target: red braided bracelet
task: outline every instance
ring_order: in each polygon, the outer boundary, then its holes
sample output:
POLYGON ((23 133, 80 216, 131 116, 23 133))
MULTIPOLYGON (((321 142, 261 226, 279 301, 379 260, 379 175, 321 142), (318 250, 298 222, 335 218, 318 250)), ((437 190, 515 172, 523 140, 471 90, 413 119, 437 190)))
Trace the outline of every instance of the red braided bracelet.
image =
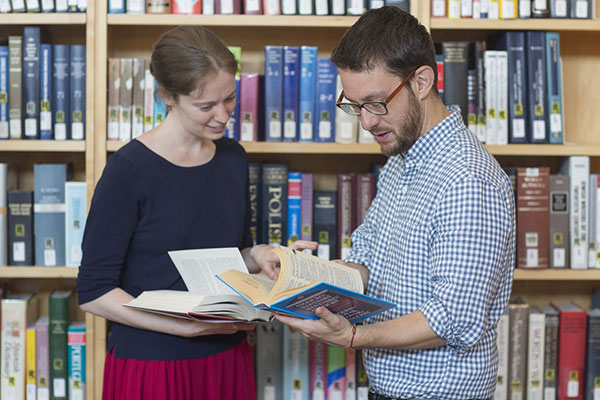
POLYGON ((354 350, 353 347, 353 343, 355 336, 357 327, 354 323, 354 325, 352 325, 352 335, 349 348, 350 351, 354 350))

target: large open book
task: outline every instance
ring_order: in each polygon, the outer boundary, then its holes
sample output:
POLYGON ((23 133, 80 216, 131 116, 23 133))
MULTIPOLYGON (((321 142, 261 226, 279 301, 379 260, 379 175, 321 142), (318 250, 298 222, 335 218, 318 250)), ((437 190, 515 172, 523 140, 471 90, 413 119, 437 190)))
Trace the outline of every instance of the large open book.
POLYGON ((249 273, 247 269, 238 248, 219 248, 215 249, 206 249, 171 251, 169 254, 189 291, 167 290, 144 291, 138 297, 123 305, 136 309, 178 317, 203 320, 209 322, 252 321, 260 320, 269 321, 272 316, 271 312, 254 308, 215 277, 215 275, 232 269, 244 273, 249 273))
POLYGON ((352 268, 305 253, 281 246, 274 249, 281 261, 278 281, 274 281, 263 274, 250 274, 241 270, 231 269, 216 276, 251 304, 258 309, 277 311, 304 318, 319 319, 315 315, 316 308, 322 306, 354 323, 359 322, 374 315, 392 308, 395 304, 374 298, 363 294, 363 283, 359 272, 352 268))

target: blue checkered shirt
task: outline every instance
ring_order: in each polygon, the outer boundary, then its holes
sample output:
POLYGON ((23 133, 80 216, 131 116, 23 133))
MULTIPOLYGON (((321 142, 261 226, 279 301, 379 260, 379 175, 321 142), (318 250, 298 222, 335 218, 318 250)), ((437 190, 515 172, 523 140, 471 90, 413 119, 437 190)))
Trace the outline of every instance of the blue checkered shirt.
POLYGON ((346 260, 366 266, 370 272, 367 293, 371 296, 397 303, 398 307, 367 320, 368 324, 390 320, 420 309, 434 332, 446 341, 446 346, 424 350, 364 349, 364 361, 372 390, 385 396, 421 399, 484 399, 493 396, 497 373, 496 325, 509 300, 515 260, 515 214, 513 194, 509 179, 495 160, 473 134, 465 128, 458 108, 449 107, 450 115, 416 142, 406 154, 390 157, 380 174, 376 195, 363 224, 352 234, 352 250, 346 260))

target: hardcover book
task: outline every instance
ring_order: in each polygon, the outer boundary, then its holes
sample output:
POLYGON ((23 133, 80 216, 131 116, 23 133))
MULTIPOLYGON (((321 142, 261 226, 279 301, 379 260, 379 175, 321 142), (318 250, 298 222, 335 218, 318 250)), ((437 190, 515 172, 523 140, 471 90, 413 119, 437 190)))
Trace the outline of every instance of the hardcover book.
POLYGON ((556 399, 557 377, 558 353, 558 341, 559 315, 558 311, 550 305, 547 305, 541 308, 545 315, 545 322, 544 355, 544 378, 543 387, 545 400, 550 399, 556 399))
POLYGON ((468 59, 468 51, 469 43, 465 41, 444 41, 442 44, 444 64, 444 72, 446 77, 452 77, 452 79, 446 79, 444 89, 444 97, 446 105, 456 105, 460 107, 461 114, 466 125, 467 123, 467 81, 468 59))
POLYGON ((69 395, 68 398, 72 400, 81 399, 85 399, 86 367, 86 325, 82 322, 72 322, 68 327, 67 334, 68 356, 68 378, 69 386, 68 391, 69 395))
POLYGON ((546 80, 546 53, 545 32, 541 31, 526 31, 526 41, 527 83, 527 90, 529 94, 527 109, 529 126, 527 130, 529 143, 548 143, 547 123, 548 119, 548 112, 546 108, 548 98, 546 80))
POLYGON ((337 190, 320 190, 318 189, 314 191, 314 200, 313 215, 314 219, 313 234, 313 240, 318 243, 317 251, 317 255, 322 258, 328 260, 332 260, 337 258, 337 190))
POLYGON ((309 399, 309 341, 299 331, 293 332, 287 327, 284 327, 283 332, 283 387, 285 399, 309 399))
MULTIPOLYGON (((143 128, 144 132, 148 131, 154 127, 154 78, 150 71, 149 64, 149 60, 145 60, 144 81, 144 91, 143 128)), ((117 129, 117 140, 118 138, 118 127, 117 129)), ((117 121, 118 124, 118 118, 117 121)))
POLYGON ((375 175, 371 173, 365 174, 358 174, 357 177, 356 191, 355 226, 353 230, 358 226, 362 224, 366 216, 371 203, 375 196, 376 188, 375 175))
POLYGON ((256 336, 257 340, 256 347, 256 363, 258 367, 256 373, 257 399, 283 399, 283 329, 289 329, 276 320, 270 323, 259 323, 256 330, 256 336))
POLYGON ((356 384, 356 350, 352 349, 346 349, 346 367, 345 396, 345 400, 355 400, 357 395, 356 384))
POLYGON ((299 239, 301 234, 301 205, 302 191, 301 193, 302 185, 302 173, 298 172, 288 172, 288 206, 287 235, 287 245, 289 246, 299 239))
POLYGON ((166 105, 158 92, 158 83, 154 80, 154 90, 156 94, 154 98, 154 125, 155 127, 161 124, 165 119, 167 114, 166 105))
POLYGON ((346 348, 331 345, 328 345, 328 377, 327 381, 328 385, 327 390, 327 399, 344 399, 345 389, 346 372, 345 368, 346 362, 346 348))
POLYGON ((560 314, 559 326, 558 363, 558 386, 557 400, 577 399, 582 400, 584 391, 585 361, 587 324, 587 316, 586 311, 572 303, 570 304, 564 304, 554 305, 558 310, 560 314))
MULTIPOLYGON (((310 173, 302 173, 301 188, 301 214, 300 212, 301 224, 300 239, 309 241, 313 240, 313 196, 314 176, 310 173)), ((305 252, 313 253, 310 250, 306 249, 305 252)))
MULTIPOLYGON (((335 107, 335 142, 340 143, 356 143, 357 141, 359 121, 357 117, 346 113, 337 107, 335 107)), ((336 92, 340 94, 343 89, 339 73, 336 80, 336 92)), ((334 97, 334 107, 336 100, 334 97)))
POLYGON ((282 46, 265 46, 265 116, 266 130, 265 141, 281 141, 282 137, 283 121, 282 122, 283 104, 283 50, 282 46))
POLYGON ((250 206, 250 232, 253 240, 253 244, 257 244, 260 236, 259 231, 260 224, 259 224, 261 200, 260 198, 261 190, 260 192, 262 176, 262 165, 258 163, 251 163, 248 165, 249 177, 249 181, 248 185, 250 206))
POLYGON ((132 106, 133 70, 133 60, 130 58, 121 58, 120 63, 120 84, 119 103, 120 101, 119 110, 119 141, 128 142, 131 138, 132 114, 131 116, 132 106))
POLYGON ((309 399, 314 400, 325 399, 327 384, 327 365, 328 345, 322 342, 310 341, 309 344, 309 358, 310 388, 309 399))
POLYGON ((587 311, 587 316, 588 320, 587 325, 586 362, 585 371, 585 400, 594 400, 600 390, 600 308, 593 308, 587 311))
POLYGON ((357 393, 356 400, 368 400, 369 385, 368 378, 364 365, 362 353, 362 350, 356 350, 356 379, 357 393))
POLYGON ((145 87, 144 58, 132 58, 132 94, 131 129, 131 135, 132 139, 141 135, 144 131, 144 93, 145 87))
POLYGON ((120 58, 114 58, 110 57, 108 61, 108 81, 107 104, 107 136, 108 140, 118 140, 119 138, 120 101, 120 88, 121 84, 120 75, 120 58))
POLYGON ((228 15, 233 14, 241 14, 242 3, 241 0, 215 0, 215 6, 216 14, 224 14, 228 15))
POLYGON ((49 317, 47 316, 42 316, 35 322, 36 340, 36 378, 37 398, 41 400, 50 398, 50 379, 49 348, 49 317))
POLYGON ((201 10, 202 6, 201 0, 172 0, 171 9, 171 14, 201 14, 201 10))
POLYGON ((498 89, 497 78, 497 50, 485 50, 484 55, 485 85, 486 128, 485 126, 485 135, 482 135, 480 138, 485 140, 484 143, 497 143, 498 121, 498 98, 497 93, 498 89))
POLYGON ((545 315, 539 307, 532 305, 529 311, 528 336, 527 349, 527 394, 526 398, 529 400, 543 400, 544 361, 545 319, 545 315))
POLYGON ((567 4, 570 0, 550 0, 550 18, 569 18, 569 7, 567 4))
POLYGON ((71 305, 72 291, 68 290, 55 290, 50 294, 48 307, 49 311, 49 343, 50 377, 50 389, 51 399, 56 400, 68 400, 68 355, 67 332, 70 319, 69 311, 71 305))
POLYGON ((33 251, 33 191, 9 190, 7 195, 8 201, 8 265, 15 266, 30 266, 34 264, 33 251))
POLYGON ((9 231, 9 224, 7 212, 8 202, 8 163, 0 163, 0 265, 7 265, 9 258, 9 253, 8 249, 11 237, 11 233, 9 231))
POLYGON ((338 217, 338 257, 344 259, 348 256, 351 249, 351 235, 356 226, 356 174, 338 174, 337 178, 338 190, 338 203, 337 207, 338 217))
POLYGON ((250 274, 237 270, 229 270, 216 276, 255 307, 266 310, 280 312, 307 319, 318 319, 315 314, 315 309, 320 306, 326 307, 332 312, 348 319, 352 323, 356 323, 392 308, 396 305, 363 294, 363 283, 358 271, 340 264, 282 246, 272 250, 280 257, 280 265, 279 278, 275 283, 264 274, 250 274))
POLYGON ((27 26, 23 28, 23 48, 22 73, 23 103, 22 107, 24 122, 23 139, 40 139, 39 125, 40 117, 40 49, 41 45, 40 38, 40 27, 27 26))
POLYGON ((71 136, 70 131, 71 126, 70 115, 70 92, 70 57, 71 46, 67 45, 53 45, 52 54, 53 59, 52 66, 52 76, 53 80, 52 91, 52 119, 54 138, 56 140, 65 140, 71 136))
POLYGON ((509 341, 508 396, 509 399, 518 399, 522 400, 526 399, 526 369, 528 328, 529 304, 524 303, 520 298, 510 302, 508 306, 509 314, 509 341))
POLYGON ((335 105, 336 97, 336 85, 337 69, 330 60, 329 58, 317 58, 316 87, 316 98, 315 123, 314 127, 315 131, 314 136, 316 142, 333 142, 335 139, 335 132, 337 108, 335 105))
POLYGON ((298 135, 299 141, 305 141, 310 142, 314 141, 315 110, 317 69, 317 64, 318 50, 316 46, 300 46, 300 82, 299 95, 300 99, 299 106, 299 133, 298 135))
POLYGON ((9 139, 9 103, 8 99, 9 91, 9 53, 8 46, 0 46, 0 140, 9 139))
POLYGON ((228 49, 231 51, 235 58, 237 63, 237 69, 235 75, 235 86, 236 84, 235 96, 236 100, 233 112, 227 122, 225 136, 237 141, 240 141, 240 103, 239 99, 241 98, 241 59, 242 48, 238 46, 228 46, 228 49))
POLYGON ((300 68, 300 52, 299 47, 293 46, 283 46, 283 111, 283 141, 298 141, 297 131, 298 129, 298 120, 300 68))
POLYGON ((554 144, 562 144, 564 139, 563 122, 562 89, 562 66, 560 52, 560 34, 557 32, 546 32, 546 59, 547 85, 548 103, 547 107, 549 116, 549 143, 554 144))
MULTIPOLYGON (((9 130, 11 139, 22 139, 22 36, 13 35, 8 37, 9 61, 9 94, 8 98, 9 110, 9 130)), ((15 11, 13 7, 13 12, 15 11)))
POLYGON ((569 250, 570 246, 569 233, 569 190, 570 186, 569 181, 569 176, 565 174, 552 174, 550 177, 550 219, 549 246, 550 268, 565 268, 569 266, 569 250))
POLYGON ((258 121, 259 117, 258 106, 259 76, 258 74, 246 73, 241 73, 240 84, 240 141, 254 142, 258 141, 258 121))
POLYGON ((49 140, 53 139, 52 124, 52 46, 49 44, 41 44, 40 63, 40 139, 45 140, 49 140))
POLYGON ((493 398, 499 400, 508 400, 508 388, 509 350, 509 346, 510 336, 509 332, 510 324, 510 316, 507 308, 501 316, 497 326, 497 338, 498 360, 498 366, 497 379, 495 391, 493 398))
POLYGON ((275 246, 287 243, 288 193, 288 166, 285 164, 263 164, 262 169, 262 187, 260 195, 262 203, 260 217, 261 218, 259 231, 261 235, 259 242, 275 246))
POLYGON ((26 329, 25 351, 26 355, 25 357, 26 361, 25 382, 25 388, 26 400, 35 400, 37 396, 36 383, 36 332, 34 322, 29 322, 26 329))
POLYGON ((87 186, 86 182, 80 182, 70 181, 65 183, 65 201, 66 205, 65 220, 65 227, 66 235, 65 239, 66 249, 65 247, 66 266, 79 266, 82 258, 82 251, 81 247, 87 214, 87 186))

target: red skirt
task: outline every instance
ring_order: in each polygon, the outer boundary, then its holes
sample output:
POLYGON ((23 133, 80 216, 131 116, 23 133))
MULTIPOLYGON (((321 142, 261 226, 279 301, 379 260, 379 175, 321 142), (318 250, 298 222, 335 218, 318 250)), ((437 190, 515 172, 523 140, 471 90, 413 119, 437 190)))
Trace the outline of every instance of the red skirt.
POLYGON ((114 350, 107 352, 104 371, 103 394, 103 400, 193 400, 197 399, 208 400, 230 400, 255 399, 256 395, 253 364, 247 342, 245 340, 239 344, 221 353, 206 357, 194 359, 171 361, 138 360, 117 358, 113 357, 114 350))

